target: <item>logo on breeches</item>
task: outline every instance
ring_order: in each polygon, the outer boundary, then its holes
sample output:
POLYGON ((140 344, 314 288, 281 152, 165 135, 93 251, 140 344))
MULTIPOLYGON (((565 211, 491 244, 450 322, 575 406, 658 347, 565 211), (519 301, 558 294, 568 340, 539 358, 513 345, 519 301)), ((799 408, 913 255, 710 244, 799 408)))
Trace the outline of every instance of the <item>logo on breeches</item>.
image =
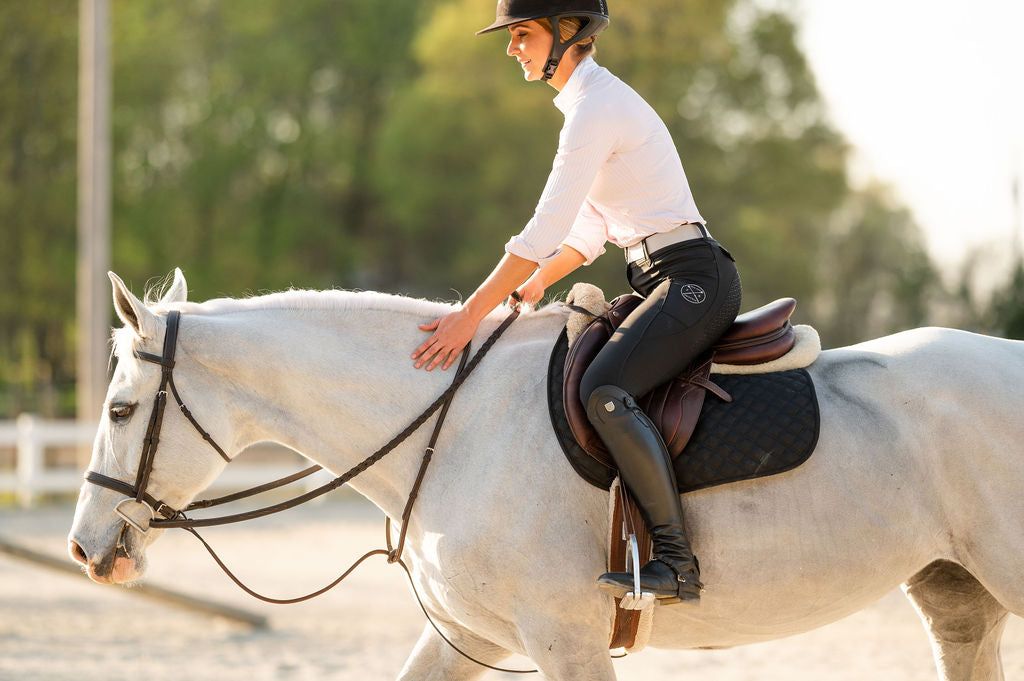
POLYGON ((680 291, 683 298, 688 302, 694 304, 702 304, 706 299, 706 294, 703 288, 696 284, 691 283, 681 284, 680 291))

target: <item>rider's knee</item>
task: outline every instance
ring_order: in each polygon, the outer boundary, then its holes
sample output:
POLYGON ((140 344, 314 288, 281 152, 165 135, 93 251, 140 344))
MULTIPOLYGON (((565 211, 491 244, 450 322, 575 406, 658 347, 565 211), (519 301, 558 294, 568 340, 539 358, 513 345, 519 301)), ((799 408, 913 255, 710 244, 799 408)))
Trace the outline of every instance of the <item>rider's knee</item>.
POLYGON ((606 423, 626 412, 632 412, 637 408, 634 398, 626 391, 617 385, 606 384, 590 389, 586 392, 581 391, 581 398, 586 409, 587 417, 595 427, 606 423))

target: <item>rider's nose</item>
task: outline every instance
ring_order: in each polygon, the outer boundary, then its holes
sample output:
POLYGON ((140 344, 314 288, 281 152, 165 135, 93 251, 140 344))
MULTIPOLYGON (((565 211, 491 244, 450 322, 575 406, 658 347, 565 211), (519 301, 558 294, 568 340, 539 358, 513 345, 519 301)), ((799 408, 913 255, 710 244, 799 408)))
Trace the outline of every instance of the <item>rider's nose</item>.
POLYGON ((85 552, 77 542, 73 540, 69 540, 69 552, 72 558, 77 562, 83 565, 88 564, 88 558, 85 552))

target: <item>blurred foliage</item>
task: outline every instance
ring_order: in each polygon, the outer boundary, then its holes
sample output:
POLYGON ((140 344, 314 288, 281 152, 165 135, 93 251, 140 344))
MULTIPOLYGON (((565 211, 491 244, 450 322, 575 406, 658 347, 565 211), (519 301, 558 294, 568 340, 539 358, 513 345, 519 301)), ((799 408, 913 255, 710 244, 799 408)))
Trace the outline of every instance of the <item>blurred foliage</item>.
POLYGON ((999 334, 1007 338, 1024 340, 1024 265, 1018 260, 1013 271, 1010 281, 1004 289, 997 291, 993 298, 992 306, 994 318, 993 326, 999 334))
POLYGON ((65 0, 40 3, 14 2, 0 3, 0 224, 3 239, 0 243, 0 415, 12 416, 25 406, 53 414, 74 406, 61 401, 61 391, 66 397, 74 374, 74 333, 76 242, 77 2, 65 0))
MULTIPOLYGON (((137 0, 114 3, 113 267, 140 294, 152 277, 182 266, 195 300, 285 288, 356 287, 450 299, 469 294, 500 257, 503 243, 529 220, 549 170, 562 120, 547 85, 523 83, 520 68, 505 55, 505 34, 472 35, 493 19, 493 3, 476 0, 266 0, 257 4, 238 0, 137 0)), ((911 217, 880 188, 852 189, 846 172, 848 145, 830 121, 788 15, 758 8, 752 0, 649 0, 613 5, 613 26, 598 42, 597 60, 633 86, 661 114, 677 143, 698 204, 716 237, 737 256, 744 281, 746 309, 788 294, 803 301, 797 316, 816 325, 829 346, 925 323, 941 287, 911 217)), ((50 413, 71 413, 74 347, 77 1, 0 4, 0 213, 5 237, 0 262, 0 415, 30 409, 50 413)), ((556 294, 578 280, 594 281, 611 296, 625 289, 621 256, 614 250, 548 293, 556 294)), ((1006 305, 1019 311, 1021 284, 1006 305)))
MULTIPOLYGON (((1017 257, 1007 279, 999 283, 991 294, 988 304, 963 305, 960 309, 970 311, 961 313, 958 326, 1017 340, 1024 340, 1024 263, 1017 257)), ((977 279, 987 261, 980 252, 969 260, 963 271, 959 289, 961 300, 973 302, 977 296, 972 282, 977 279)))
POLYGON ((998 292, 994 298, 994 306, 996 317, 996 329, 1003 337, 1024 340, 1024 266, 1018 261, 1010 283, 1005 290, 998 292))

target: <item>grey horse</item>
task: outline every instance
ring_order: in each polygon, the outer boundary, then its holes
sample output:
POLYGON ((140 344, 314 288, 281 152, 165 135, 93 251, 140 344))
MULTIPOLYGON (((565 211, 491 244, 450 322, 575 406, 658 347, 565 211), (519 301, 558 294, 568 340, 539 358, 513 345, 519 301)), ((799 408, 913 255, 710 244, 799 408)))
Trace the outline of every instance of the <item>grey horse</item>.
MULTIPOLYGON (((801 633, 848 616, 902 584, 931 636, 941 680, 984 681, 1003 679, 998 644, 1009 613, 1024 615, 1024 343, 929 327, 825 352, 809 367, 821 404, 821 435, 810 460, 789 473, 684 494, 684 509, 707 588, 699 608, 656 606, 649 645, 659 648, 729 647, 801 633)), ((615 679, 608 647, 615 606, 593 583, 606 566, 607 494, 578 478, 559 451, 545 405, 546 362, 569 311, 558 303, 521 316, 457 394, 409 527, 405 554, 425 606, 449 639, 482 661, 495 665, 512 653, 528 655, 549 680, 615 679)), ((185 281, 179 271, 163 299, 145 305, 113 274, 115 310, 126 326, 115 333, 116 366, 90 469, 124 480, 134 480, 149 407, 159 384, 159 367, 133 358, 134 349, 160 355, 167 310, 183 312, 174 379, 190 409, 231 457, 258 440, 282 442, 336 473, 345 470, 387 441, 446 388, 452 373, 413 371, 407 356, 419 336, 415 323, 436 318, 446 305, 376 293, 292 291, 249 299, 187 303, 185 281)), ((145 549, 162 531, 128 529, 112 510, 124 496, 86 483, 69 538, 72 553, 99 582, 132 582, 145 570, 145 549), (115 553, 120 536, 128 556, 115 553)), ((166 417, 150 484, 152 495, 180 508, 208 485, 226 464, 171 405, 166 417)), ((392 518, 400 517, 428 435, 421 431, 351 484, 392 518)), ((485 670, 452 650, 428 624, 399 678, 473 680, 485 670)), ((481 339, 501 321, 500 310, 481 326, 481 339)))

